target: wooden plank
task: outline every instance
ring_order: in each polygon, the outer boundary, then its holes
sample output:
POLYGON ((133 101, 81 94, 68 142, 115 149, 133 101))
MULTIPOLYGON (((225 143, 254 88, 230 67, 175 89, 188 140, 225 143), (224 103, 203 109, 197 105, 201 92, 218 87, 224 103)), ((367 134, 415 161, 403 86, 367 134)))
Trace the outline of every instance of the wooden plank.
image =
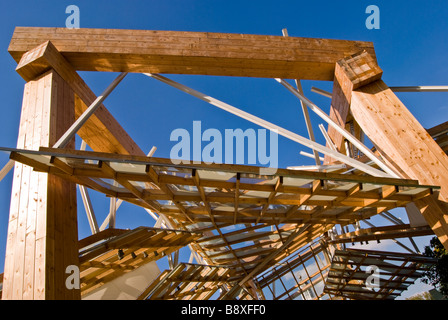
MULTIPOLYGON (((31 49, 23 55, 18 63, 16 70, 26 81, 30 81, 48 70, 53 69, 68 83, 75 93, 75 117, 77 118, 98 98, 78 74, 71 64, 64 58, 50 41, 46 41, 31 49)), ((145 155, 144 153, 121 126, 107 109, 102 104, 83 126, 79 129, 78 134, 93 150, 98 151, 125 154, 145 155)))
POLYGON ((170 73, 239 76, 319 80, 332 80, 336 61, 355 53, 364 50, 375 56, 372 42, 325 39, 254 35, 193 32, 134 30, 49 28, 16 27, 8 50, 15 60, 19 61, 24 53, 46 41, 50 40, 76 70, 91 71, 124 71, 144 73, 170 73))

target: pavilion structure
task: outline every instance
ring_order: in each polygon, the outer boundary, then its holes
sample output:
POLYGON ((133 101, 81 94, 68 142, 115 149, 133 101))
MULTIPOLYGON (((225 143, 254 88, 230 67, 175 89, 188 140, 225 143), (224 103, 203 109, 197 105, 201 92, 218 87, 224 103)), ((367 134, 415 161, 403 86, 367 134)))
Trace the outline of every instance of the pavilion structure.
POLYGON ((282 36, 165 31, 16 27, 8 50, 17 63, 16 70, 25 83, 17 147, 1 149, 10 153, 10 160, 0 173, 2 179, 9 170, 14 170, 4 272, 1 278, 3 299, 86 299, 106 288, 116 287, 121 278, 135 275, 163 257, 169 260, 169 268, 152 276, 132 294, 134 299, 394 299, 436 261, 423 256, 414 242, 413 237, 436 235, 448 249, 448 137, 448 122, 426 130, 397 97, 394 91, 446 91, 445 87, 390 88, 381 80, 383 72, 377 62, 372 42, 289 37, 285 29, 282 36), (257 166, 177 162, 145 154, 102 103, 128 73, 141 73, 310 148, 317 165, 279 169, 269 174, 257 166), (273 78, 300 102, 309 135, 304 137, 170 79, 168 74, 181 74, 273 78), (115 229, 116 212, 122 200, 143 208, 156 219, 155 225, 129 229, 115 229), (333 81, 333 92, 314 89, 332 99, 328 115, 305 96, 300 80, 333 81), (96 96, 77 71, 118 72, 118 76, 101 96, 96 96), (106 222, 99 226, 89 199, 90 188, 110 198, 111 209, 106 222), (387 252, 347 248, 346 243, 394 240, 405 252, 387 252), (78 239, 77 185, 83 199, 92 233, 88 238, 78 239), (316 142, 309 114, 311 110, 328 123, 328 130, 322 129, 327 145, 316 142), (371 264, 377 266, 381 276, 375 290, 366 285, 371 264), (68 266, 79 267, 79 288, 67 285, 68 266), (403 223, 388 211, 405 207, 410 223, 403 223), (179 261, 179 250, 185 247, 192 251, 189 263, 179 261), (369 219, 375 216, 384 218, 386 225, 374 226, 369 219), (82 150, 75 150, 75 134, 83 140, 82 150), (413 249, 402 243, 401 238, 410 239, 413 249), (369 149, 363 142, 368 138, 374 147, 369 149), (84 151, 87 144, 94 151, 84 151))

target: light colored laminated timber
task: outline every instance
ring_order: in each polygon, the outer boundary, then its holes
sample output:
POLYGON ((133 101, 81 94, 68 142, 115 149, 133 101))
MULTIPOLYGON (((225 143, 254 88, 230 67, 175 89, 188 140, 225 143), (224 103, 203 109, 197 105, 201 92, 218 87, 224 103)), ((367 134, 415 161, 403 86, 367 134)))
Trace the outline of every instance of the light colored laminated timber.
POLYGON ((373 142, 384 159, 406 178, 417 179, 423 184, 437 185, 441 187, 440 192, 415 201, 415 203, 428 223, 444 246, 448 248, 448 156, 434 140, 397 97, 381 79, 370 84, 353 91, 352 96, 351 111, 358 124, 369 138, 373 142))
POLYGON ((261 77, 294 79, 325 80, 332 81, 336 61, 360 51, 367 50, 374 58, 375 54, 372 42, 309 38, 239 34, 199 32, 162 31, 140 30, 44 28, 27 27, 16 27, 13 34, 8 50, 18 63, 24 53, 47 41, 51 41, 72 66, 79 71, 96 71, 150 73, 192 74, 230 76, 261 77))
POLYGON ((427 236, 434 235, 430 227, 426 225, 424 226, 413 227, 409 224, 396 225, 379 227, 374 227, 363 229, 357 230, 343 234, 338 235, 331 239, 326 240, 329 244, 346 243, 377 241, 388 239, 393 239, 423 236, 427 236))
MULTIPOLYGON (((16 162, 14 170, 6 251, 2 300, 15 299, 80 299, 80 290, 68 290, 65 284, 67 265, 78 265, 77 243, 78 239, 77 226, 76 185, 56 176, 34 171, 32 167, 16 162)), ((53 69, 30 81, 25 85, 17 147, 36 150, 41 146, 52 146, 74 121, 74 94, 70 87, 53 69)), ((74 148, 74 141, 67 147, 74 148)))
POLYGON ((335 250, 325 285, 324 292, 331 294, 335 294, 349 299, 362 300, 393 300, 405 290, 426 271, 436 263, 436 259, 423 256, 419 254, 415 254, 391 252, 357 249, 348 249, 344 250, 335 250), (372 273, 372 265, 376 268, 377 281, 370 282, 369 277, 372 273))
MULTIPOLYGON (((448 248, 448 156, 421 125, 387 85, 381 79, 382 71, 366 51, 344 58, 336 64, 335 82, 332 103, 332 117, 345 125, 349 116, 359 125, 363 132, 371 141, 384 161, 396 171, 401 177, 418 180, 421 184, 436 185, 441 187, 440 192, 415 201, 422 214, 442 243, 448 248), (338 82, 343 84, 338 88, 338 82)), ((331 131, 333 140, 340 142, 340 137, 331 131)))
MULTIPOLYGON (((79 292, 72 291, 76 296, 64 295, 64 272, 59 272, 68 254, 75 259, 71 264, 78 265, 78 242, 67 243, 63 254, 59 247, 47 246, 36 251, 45 253, 46 261, 55 260, 56 266, 45 265, 35 273, 27 271, 32 265, 13 264, 14 260, 33 261, 34 255, 26 255, 35 235, 32 230, 34 207, 23 206, 35 188, 41 188, 42 183, 35 184, 28 177, 47 177, 68 186, 78 184, 152 211, 169 220, 169 224, 186 232, 203 234, 200 238, 187 239, 192 249, 196 251, 198 262, 212 265, 220 271, 233 271, 215 284, 198 290, 179 292, 175 283, 207 281, 211 278, 183 278, 171 283, 162 279, 167 273, 160 274, 159 282, 152 283, 162 292, 157 298, 208 298, 216 288, 230 281, 238 284, 238 290, 223 292, 222 298, 237 297, 239 288, 248 293, 256 276, 323 235, 336 224, 347 225, 396 207, 403 207, 437 192, 439 184, 421 184, 420 178, 398 179, 332 173, 296 171, 280 169, 272 176, 262 175, 259 167, 225 165, 185 164, 176 167, 170 159, 148 158, 102 105, 78 133, 96 153, 51 148, 56 140, 33 143, 31 152, 28 145, 18 143, 18 149, 10 150, 12 160, 16 161, 22 173, 13 190, 12 202, 10 228, 19 232, 8 234, 7 261, 4 282, 13 282, 19 298, 79 299, 79 292), (29 283, 33 281, 37 288, 43 278, 35 275, 42 271, 51 275, 37 294, 31 294, 29 283), (21 287, 25 288, 19 297, 21 287)), ((33 99, 40 102, 32 105, 25 96, 19 141, 28 127, 41 119, 29 110, 47 102, 46 93, 51 92, 71 106, 70 121, 60 122, 56 113, 49 116, 49 123, 68 124, 61 133, 97 98, 76 71, 90 71, 191 74, 319 80, 333 81, 337 62, 346 57, 356 57, 359 51, 369 59, 368 67, 375 68, 376 62, 373 44, 369 42, 272 36, 191 32, 95 29, 41 28, 17 27, 14 32, 8 51, 18 64, 17 71, 27 82, 26 93, 44 75, 52 74, 55 80, 51 86, 34 93, 33 99)), ((127 259, 126 263, 106 262, 93 254, 81 257, 81 268, 87 268, 86 288, 94 288, 134 267, 132 263, 141 260, 127 259)), ((56 190, 48 188, 48 212, 59 218, 54 212, 63 210, 75 200, 70 192, 69 201, 61 193, 72 191, 55 185, 56 190)), ((348 91, 366 87, 380 76, 381 70, 372 73, 361 64, 358 68, 366 75, 348 79, 359 84, 347 83, 348 91)), ((59 222, 56 218, 43 236, 52 244, 53 228, 60 239, 59 222)), ((167 276, 174 278, 186 270, 195 272, 209 266, 192 267, 184 264, 167 276)), ((109 248, 107 243, 94 249, 116 259, 118 247, 109 248)), ((69 239, 75 238, 76 222, 64 223, 69 239)), ((77 214, 70 206, 70 215, 63 215, 65 220, 77 214)), ((13 294, 3 291, 3 298, 13 294)), ((191 287, 183 283, 181 289, 191 287)))

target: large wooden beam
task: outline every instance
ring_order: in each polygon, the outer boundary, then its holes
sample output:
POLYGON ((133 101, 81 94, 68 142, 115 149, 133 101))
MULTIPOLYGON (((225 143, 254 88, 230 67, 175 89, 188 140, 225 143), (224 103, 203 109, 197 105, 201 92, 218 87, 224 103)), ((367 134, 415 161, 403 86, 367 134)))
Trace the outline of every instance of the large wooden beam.
POLYGON ((353 116, 369 138, 376 146, 381 155, 404 177, 418 180, 422 184, 436 185, 441 187, 440 194, 428 196, 415 202, 426 220, 445 247, 448 249, 448 156, 440 147, 386 84, 381 79, 352 92, 350 109, 353 116))
MULTIPOLYGON (((75 94, 74 100, 75 104, 75 117, 78 118, 97 97, 80 76, 73 67, 61 54, 50 41, 45 41, 22 55, 18 64, 16 70, 26 81, 30 81, 48 70, 53 69, 70 85, 75 94)), ((77 133, 94 151, 108 152, 122 154, 144 155, 144 153, 132 139, 107 109, 102 104, 77 133)))
POLYGON ((23 54, 44 42, 50 40, 73 67, 80 71, 105 71, 120 72, 192 74, 280 78, 292 79, 327 80, 332 81, 336 61, 360 51, 365 50, 375 57, 374 48, 372 42, 308 38, 256 35, 195 32, 94 29, 41 28, 29 27, 16 27, 8 51, 18 63, 23 54))
MULTIPOLYGON (((345 126, 349 118, 353 118, 356 123, 375 145, 386 163, 393 168, 403 178, 418 180, 422 184, 436 185, 441 187, 440 193, 428 196, 415 202, 425 219, 442 242, 448 249, 448 157, 434 140, 384 82, 380 80, 382 75, 382 70, 378 67, 374 58, 364 51, 342 59, 336 65, 331 110, 330 115, 333 120, 339 122, 340 126, 345 126)), ((329 128, 329 135, 340 151, 344 150, 342 135, 329 128)), ((331 158, 325 157, 325 163, 331 162, 331 158)))
MULTIPOLYGON (((66 287, 66 268, 70 265, 78 265, 76 189, 74 184, 53 175, 33 171, 33 168, 16 162, 14 172, 8 231, 2 299, 80 299, 80 291, 75 289, 71 290, 66 287)), ((36 150, 41 146, 52 146, 74 121, 74 93, 70 87, 53 69, 28 82, 25 86, 17 147, 36 150)), ((74 140, 68 147, 74 149, 74 140)))
MULTIPOLYGON (((338 61, 335 66, 335 72, 334 76, 332 100, 330 110, 330 118, 342 127, 345 128, 350 115, 350 108, 352 91, 362 86, 377 80, 381 79, 382 71, 377 64, 375 59, 367 51, 362 51, 338 61)), ((336 147, 339 151, 345 153, 344 137, 331 126, 328 127, 328 135, 336 147)), ((330 157, 326 156, 324 163, 330 163, 330 157)))

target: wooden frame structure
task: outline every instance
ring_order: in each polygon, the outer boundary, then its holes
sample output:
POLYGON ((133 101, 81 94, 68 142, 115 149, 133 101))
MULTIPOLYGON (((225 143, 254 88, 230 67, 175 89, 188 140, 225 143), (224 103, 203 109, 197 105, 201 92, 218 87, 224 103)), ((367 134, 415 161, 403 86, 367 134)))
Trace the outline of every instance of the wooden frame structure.
POLYGON ((130 272, 151 261, 157 260, 189 244, 190 242, 199 238, 201 234, 175 230, 150 228, 146 227, 140 227, 133 230, 112 229, 108 229, 83 239, 79 243, 79 252, 80 282, 82 295, 86 294, 106 283, 128 272, 130 272), (159 246, 162 241, 164 246, 159 246))
POLYGON ((258 285, 263 288, 266 296, 273 300, 304 300, 333 299, 336 297, 330 295, 324 298, 325 294, 323 290, 331 263, 332 249, 321 242, 315 241, 303 247, 297 252, 285 259, 281 264, 258 276, 256 280, 258 285))
MULTIPOLYGON (((76 299, 126 272, 187 246, 193 251, 198 264, 174 263, 141 293, 139 299, 199 299, 210 298, 220 292, 218 299, 262 299, 270 280, 291 269, 291 264, 303 263, 323 252, 327 253, 327 247, 352 242, 436 234, 444 245, 448 247, 448 221, 446 213, 448 196, 448 158, 445 152, 446 125, 442 125, 427 133, 381 80, 382 71, 377 64, 373 44, 369 42, 289 37, 252 35, 164 31, 17 27, 8 50, 17 63, 17 71, 26 82, 17 148, 1 148, 10 153, 15 165, 2 299, 76 299), (102 104, 105 96, 96 97, 76 71, 122 72, 119 81, 129 72, 146 74, 218 107, 312 148, 318 171, 278 169, 274 174, 261 174, 259 167, 221 164, 189 163, 175 164, 169 159, 147 157, 102 104), (310 127, 307 139, 157 74, 192 74, 275 78, 300 100, 305 117, 309 107, 331 125, 326 135, 327 146, 317 145, 310 127), (140 228, 128 231, 110 228, 78 241, 76 215, 76 185, 96 190, 112 198, 111 220, 115 213, 115 200, 126 201, 147 209, 157 220, 157 228, 140 228), (337 224, 345 228, 397 207, 408 207, 417 204, 426 223, 375 227, 329 237, 337 224), (328 116, 304 96, 299 80, 319 80, 334 81, 331 110, 328 116), (82 287, 78 290, 66 290, 64 280, 66 265, 80 266, 82 287), (74 144, 60 149, 59 138, 77 133, 95 152, 73 150, 74 144), (364 135, 376 145, 372 151, 366 148, 361 141, 364 135), (296 79, 296 90, 283 79, 296 79), (325 153, 324 163, 320 165, 318 152, 325 153), (285 262, 288 270, 277 267, 285 262), (80 126, 71 125, 81 118, 80 126), (123 253, 127 259, 118 260, 123 253), (417 141, 418 151, 412 146, 417 141)), ((318 271, 323 282, 328 275, 328 264, 318 271)))
POLYGON ((351 299, 370 300, 374 299, 381 300, 389 300, 395 298, 426 271, 429 267, 435 263, 435 259, 426 257, 420 255, 378 251, 353 249, 344 250, 335 250, 325 285, 324 292, 340 296, 351 299), (371 266, 379 267, 376 271, 377 283, 369 289, 366 285, 366 279, 373 274, 366 269, 371 266))

